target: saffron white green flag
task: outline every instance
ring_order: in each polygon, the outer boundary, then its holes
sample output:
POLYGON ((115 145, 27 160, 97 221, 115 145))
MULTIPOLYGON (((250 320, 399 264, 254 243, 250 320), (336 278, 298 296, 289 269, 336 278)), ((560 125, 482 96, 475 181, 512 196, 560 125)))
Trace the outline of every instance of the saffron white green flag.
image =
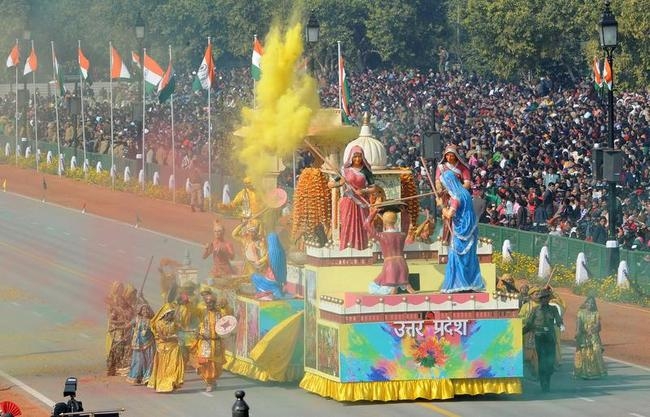
POLYGON ((197 72, 196 80, 193 84, 194 91, 198 91, 202 89, 207 90, 211 88, 214 83, 215 75, 215 70, 214 63, 212 55, 212 46, 209 40, 208 45, 205 52, 202 62, 197 72))
POLYGON ((157 87, 160 82, 163 78, 164 72, 157 62, 146 53, 145 50, 144 57, 144 77, 146 84, 146 90, 149 94, 157 91, 157 87))
POLYGON ((261 77, 261 61, 264 51, 262 46, 257 37, 255 37, 253 47, 252 59, 251 72, 252 77, 255 81, 259 81, 261 77))

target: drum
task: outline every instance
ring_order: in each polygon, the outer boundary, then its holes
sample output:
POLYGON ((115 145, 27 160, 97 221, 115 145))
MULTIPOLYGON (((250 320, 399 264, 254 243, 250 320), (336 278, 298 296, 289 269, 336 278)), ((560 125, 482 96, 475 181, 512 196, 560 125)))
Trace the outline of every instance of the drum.
POLYGON ((218 319, 215 325, 215 330, 216 334, 223 337, 229 335, 236 329, 237 325, 237 319, 233 316, 227 315, 218 319))

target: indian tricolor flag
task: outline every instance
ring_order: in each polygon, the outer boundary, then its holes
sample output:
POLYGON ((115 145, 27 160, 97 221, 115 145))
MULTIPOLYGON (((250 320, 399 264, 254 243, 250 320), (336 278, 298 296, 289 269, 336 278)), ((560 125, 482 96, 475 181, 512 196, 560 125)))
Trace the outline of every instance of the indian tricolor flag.
POLYGON ((111 45, 110 47, 111 53, 110 60, 111 60, 110 64, 111 68, 111 79, 130 78, 130 74, 126 66, 122 60, 117 50, 111 45))
POLYGON ((32 46, 30 54, 27 59, 25 63, 24 71, 23 75, 27 75, 28 74, 36 71, 38 66, 38 62, 37 57, 34 50, 33 41, 32 42, 32 46))
POLYGON ((63 76, 62 72, 55 53, 54 45, 52 41, 52 52, 53 68, 55 80, 56 81, 60 96, 65 96, 65 90, 63 76))
POLYGON ((345 59, 341 56, 339 56, 339 78, 340 86, 339 84, 340 103, 340 108, 342 112, 342 118, 344 123, 350 124, 350 114, 351 114, 349 106, 351 99, 350 87, 348 82, 344 64, 345 64, 345 59))
POLYGON ((85 56, 80 46, 78 48, 78 61, 81 75, 84 80, 88 81, 89 77, 90 62, 89 61, 85 56))
POLYGON ((255 81, 259 81, 261 78, 261 61, 264 51, 262 46, 257 37, 255 37, 253 45, 251 72, 252 77, 255 81))
POLYGON ((164 74, 164 71, 156 61, 148 55, 145 49, 144 56, 144 77, 146 84, 146 88, 147 92, 152 93, 156 91, 158 85, 162 79, 164 74))
POLYGON ((609 59, 605 59, 603 73, 603 77, 604 85, 606 85, 610 91, 612 90, 613 86, 613 74, 609 59))
POLYGON ((173 93, 175 89, 175 77, 171 57, 166 71, 158 86, 158 90, 159 102, 163 103, 170 98, 173 93))
POLYGON ((140 57, 138 53, 134 51, 132 51, 131 54, 132 62, 137 68, 141 69, 140 57))
POLYGON ((18 41, 16 41, 16 43, 13 48, 12 48, 8 57, 6 63, 7 68, 15 67, 19 64, 20 58, 18 43, 18 41))
POLYGON ((594 59, 592 66, 593 67, 594 79, 594 86, 597 91, 603 87, 603 82, 602 78, 601 67, 599 59, 595 56, 594 59))
POLYGON ((206 48, 202 62, 197 72, 197 79, 200 84, 200 88, 206 90, 210 89, 214 83, 215 75, 215 67, 212 55, 212 46, 210 41, 208 38, 208 45, 206 48))

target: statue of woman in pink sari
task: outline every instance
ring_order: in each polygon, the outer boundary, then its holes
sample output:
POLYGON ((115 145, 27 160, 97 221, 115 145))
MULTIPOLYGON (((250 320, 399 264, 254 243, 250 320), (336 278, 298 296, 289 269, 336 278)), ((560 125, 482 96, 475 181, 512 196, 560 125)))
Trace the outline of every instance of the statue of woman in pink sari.
POLYGON ((369 214, 369 196, 375 191, 374 180, 370 165, 365 158, 363 148, 355 146, 350 149, 348 158, 343 167, 342 176, 330 181, 329 186, 333 188, 344 186, 344 191, 339 203, 340 222, 339 245, 341 250, 349 247, 361 250, 368 248, 368 234, 364 226, 364 222, 369 214))

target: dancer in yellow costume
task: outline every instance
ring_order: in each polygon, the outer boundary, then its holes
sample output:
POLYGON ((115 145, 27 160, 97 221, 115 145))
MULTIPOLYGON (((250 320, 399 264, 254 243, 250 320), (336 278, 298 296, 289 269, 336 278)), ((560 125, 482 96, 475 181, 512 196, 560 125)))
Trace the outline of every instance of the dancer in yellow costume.
POLYGON ((212 391, 216 383, 217 378, 221 375, 225 361, 225 353, 223 340, 216 332, 216 322, 223 316, 232 314, 231 309, 225 304, 219 304, 214 294, 201 290, 204 297, 206 309, 198 329, 197 342, 195 352, 198 365, 198 373, 206 384, 206 392, 212 391))
POLYGON ((251 178, 245 176, 243 183, 244 188, 236 194, 234 198, 230 203, 224 204, 220 204, 218 208, 223 209, 232 210, 237 209, 239 212, 239 216, 243 218, 249 218, 260 213, 264 208, 263 204, 255 189, 251 178))
POLYGON ((165 303, 151 321, 151 327, 155 337, 156 343, 156 350, 152 372, 149 382, 147 386, 156 390, 156 392, 171 392, 177 388, 181 387, 184 381, 184 363, 177 336, 178 326, 175 320, 175 309, 172 303, 165 303))

